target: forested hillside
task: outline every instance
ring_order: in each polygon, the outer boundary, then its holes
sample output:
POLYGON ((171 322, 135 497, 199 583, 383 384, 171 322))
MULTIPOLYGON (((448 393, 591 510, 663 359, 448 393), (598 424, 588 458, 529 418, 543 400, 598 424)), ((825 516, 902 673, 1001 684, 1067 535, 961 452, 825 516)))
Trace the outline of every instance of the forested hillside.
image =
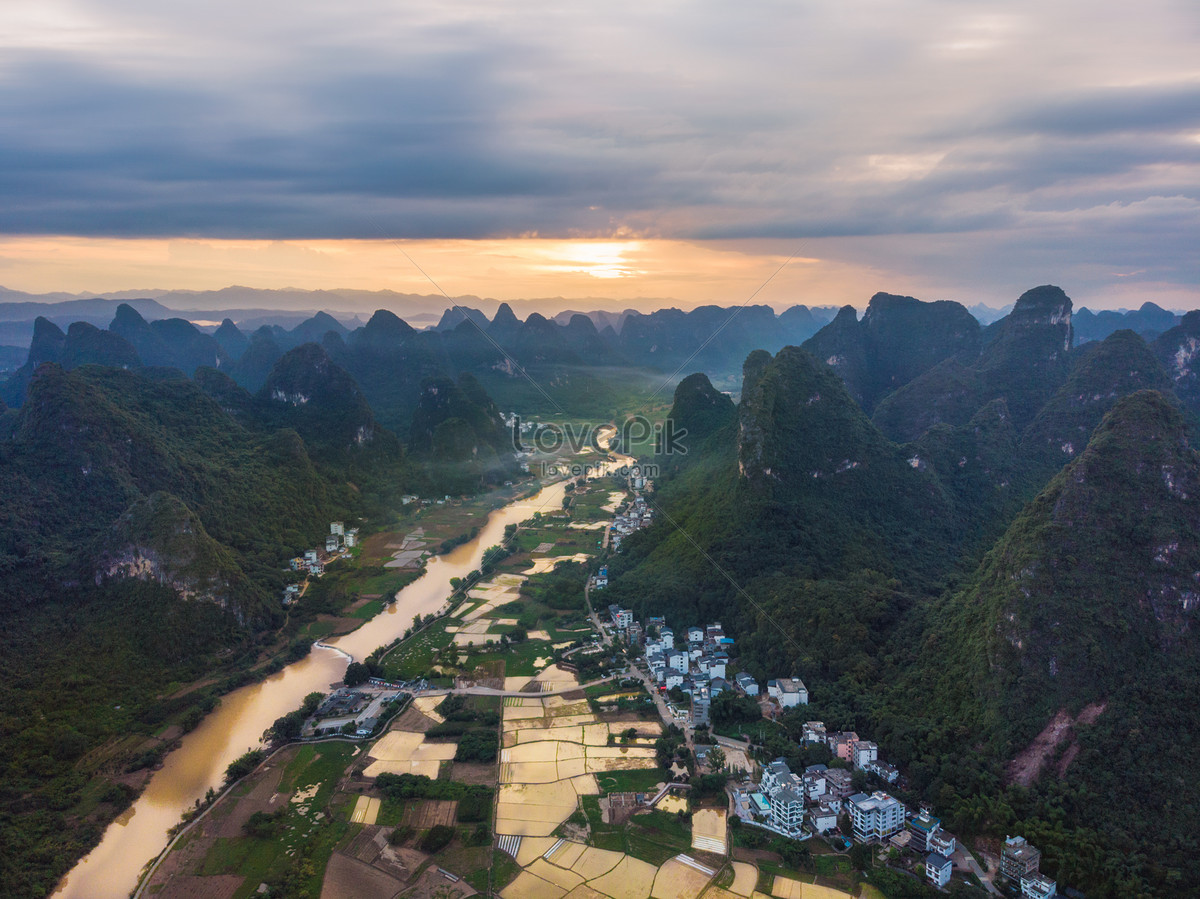
MULTIPOLYGON (((1154 350, 1130 330, 1072 349, 1070 299, 1055 287, 1024 293, 1011 315, 982 332, 978 346, 908 366, 909 382, 893 383, 897 357, 870 345, 862 324, 842 316, 809 343, 824 359, 797 348, 748 355, 737 413, 721 413, 706 382, 692 377, 679 386, 673 417, 698 424, 696 452, 664 459, 652 502, 661 513, 655 526, 630 537, 610 569, 612 600, 680 627, 716 617, 736 636, 742 664, 758 678, 798 672, 815 698, 808 713, 835 728, 861 728, 906 772, 913 795, 931 801, 960 837, 1025 834, 1045 851, 1043 869, 1092 896, 1171 895, 1200 889, 1190 860, 1196 848, 1185 810, 1199 802, 1178 743, 1196 734, 1196 719, 1180 703, 1200 685, 1193 617, 1200 594, 1200 519, 1196 507, 1200 460, 1190 444, 1195 419, 1172 390, 1190 379, 1176 350, 1174 368, 1163 368, 1164 346, 1191 346, 1185 325, 1162 336, 1154 350), (1028 747, 1052 721, 1067 735, 1042 758, 1028 747), (878 396, 873 424, 855 398, 878 396)), ((947 312, 910 310, 915 321, 947 312)))

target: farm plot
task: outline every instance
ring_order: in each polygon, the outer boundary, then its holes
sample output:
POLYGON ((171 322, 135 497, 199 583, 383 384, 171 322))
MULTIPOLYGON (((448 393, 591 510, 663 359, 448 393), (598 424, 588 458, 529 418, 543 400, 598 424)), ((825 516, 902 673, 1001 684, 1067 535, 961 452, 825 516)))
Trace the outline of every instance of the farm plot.
POLYGON ((375 824, 381 804, 381 799, 364 796, 359 796, 351 816, 351 823, 371 825, 375 824))
POLYGON ((696 863, 686 856, 678 856, 670 859, 658 869, 651 894, 654 899, 696 899, 711 880, 715 872, 696 863))
POLYGON ((437 825, 454 826, 458 802, 450 800, 424 800, 412 804, 406 808, 402 820, 402 825, 409 825, 421 831, 437 825))
POLYGON ((187 875, 177 875, 170 881, 165 889, 156 895, 162 899, 231 899, 242 885, 244 880, 242 876, 226 875, 203 876, 187 875))
POLYGON ((692 817, 692 848, 721 855, 727 854, 728 850, 726 835, 726 811, 722 809, 702 809, 696 811, 692 817))
POLYGON ((848 899, 850 894, 828 887, 806 883, 781 876, 776 874, 772 887, 772 895, 781 899, 848 899))
POLYGON ((744 862, 733 862, 734 880, 727 890, 740 896, 749 897, 754 893, 758 878, 758 870, 754 865, 744 862))
POLYGON ((423 734, 398 731, 389 731, 369 750, 369 757, 375 759, 364 771, 366 777, 373 778, 384 772, 398 774, 409 773, 423 775, 436 780, 442 761, 452 760, 456 751, 456 745, 452 743, 426 743, 423 734))
POLYGON ((405 886, 401 881, 370 865, 335 851, 328 863, 321 892, 321 899, 391 899, 405 886))

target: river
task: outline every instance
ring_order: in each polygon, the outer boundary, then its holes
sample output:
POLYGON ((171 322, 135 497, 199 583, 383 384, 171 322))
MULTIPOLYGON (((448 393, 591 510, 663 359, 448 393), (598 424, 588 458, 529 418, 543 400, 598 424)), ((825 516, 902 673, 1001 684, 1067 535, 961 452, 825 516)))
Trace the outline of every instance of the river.
POLYGON ((447 554, 429 559, 424 575, 398 592, 394 603, 353 633, 327 641, 339 651, 315 646, 310 655, 259 683, 236 690, 222 698, 220 705, 193 731, 183 737, 180 747, 168 755, 133 806, 109 825, 101 842, 68 873, 53 895, 67 899, 127 899, 145 865, 168 844, 168 832, 209 788, 220 788, 227 765, 248 750, 260 747, 262 733, 274 720, 298 707, 308 692, 329 692, 331 684, 340 681, 348 663, 345 652, 359 660, 381 645, 400 637, 417 616, 439 611, 451 593, 450 578, 465 576, 479 565, 485 549, 500 542, 506 526, 530 519, 535 512, 561 509, 566 481, 560 481, 523 500, 518 500, 491 513, 477 537, 447 554))

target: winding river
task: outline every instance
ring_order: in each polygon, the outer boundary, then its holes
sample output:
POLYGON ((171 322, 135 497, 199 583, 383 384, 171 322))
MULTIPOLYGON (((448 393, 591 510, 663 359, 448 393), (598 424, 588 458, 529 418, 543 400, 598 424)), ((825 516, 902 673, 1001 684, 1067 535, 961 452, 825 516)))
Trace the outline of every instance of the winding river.
POLYGON ((306 657, 259 683, 242 688, 224 696, 219 706, 193 731, 183 737, 181 746, 166 757, 164 766, 153 775, 144 792, 126 812, 109 825, 101 842, 68 873, 53 895, 67 899, 126 899, 135 886, 142 868, 168 844, 168 830, 211 788, 219 788, 227 765, 248 750, 260 747, 263 731, 280 716, 298 707, 308 692, 326 692, 343 677, 349 655, 361 660, 376 648, 401 636, 417 616, 439 611, 451 593, 450 578, 465 576, 479 565, 485 549, 500 542, 506 526, 527 520, 536 512, 560 509, 566 482, 560 481, 491 513, 477 537, 447 554, 430 559, 424 575, 398 592, 395 603, 353 633, 327 641, 338 650, 317 647, 306 657))

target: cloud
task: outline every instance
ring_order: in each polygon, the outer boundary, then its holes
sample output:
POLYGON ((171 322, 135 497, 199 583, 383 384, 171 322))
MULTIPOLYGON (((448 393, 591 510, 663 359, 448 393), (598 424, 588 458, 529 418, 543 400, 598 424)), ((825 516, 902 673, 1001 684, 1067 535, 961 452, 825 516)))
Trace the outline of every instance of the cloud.
POLYGON ((639 235, 691 239, 873 239, 975 234, 1018 246, 1032 228, 1069 265, 1108 245, 1113 208, 1140 209, 1136 227, 1160 236, 1161 252, 1137 263, 1195 286, 1200 276, 1173 257, 1184 241, 1171 233, 1185 218, 1161 204, 1200 200, 1200 73, 1193 60, 1198 23, 1188 4, 1151 0, 1134 10, 1116 0, 961 4, 940 0, 905 3, 767 2, 750 10, 717 2, 612 2, 600 8, 530 0, 526 3, 276 0, 178 5, 145 0, 47 0, 0 9, 0 233, 112 236, 293 239, 639 235))

